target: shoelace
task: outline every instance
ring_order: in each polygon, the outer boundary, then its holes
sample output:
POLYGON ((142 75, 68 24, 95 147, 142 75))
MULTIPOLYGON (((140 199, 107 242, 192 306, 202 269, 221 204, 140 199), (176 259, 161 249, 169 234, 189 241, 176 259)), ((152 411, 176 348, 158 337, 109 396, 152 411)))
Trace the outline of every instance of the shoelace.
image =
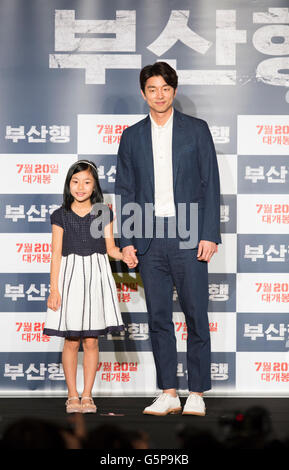
POLYGON ((162 401, 166 399, 171 395, 163 393, 162 393, 153 400, 153 403, 157 401, 158 400, 162 401))

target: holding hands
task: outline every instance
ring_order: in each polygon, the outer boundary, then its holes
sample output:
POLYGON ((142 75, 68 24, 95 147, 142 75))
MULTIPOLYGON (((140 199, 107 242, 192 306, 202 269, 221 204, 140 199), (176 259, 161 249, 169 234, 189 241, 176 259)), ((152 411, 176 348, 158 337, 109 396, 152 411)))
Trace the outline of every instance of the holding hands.
POLYGON ((122 259, 127 265, 130 269, 137 267, 138 261, 136 254, 136 250, 133 245, 130 245, 125 247, 122 250, 123 259, 122 259))
MULTIPOLYGON (((216 243, 204 240, 201 240, 199 243, 197 257, 200 261, 204 261, 209 262, 214 254, 218 252, 218 246, 216 243)), ((138 263, 138 259, 136 255, 136 250, 132 244, 123 248, 122 253, 122 259, 127 265, 131 269, 136 267, 138 263)))

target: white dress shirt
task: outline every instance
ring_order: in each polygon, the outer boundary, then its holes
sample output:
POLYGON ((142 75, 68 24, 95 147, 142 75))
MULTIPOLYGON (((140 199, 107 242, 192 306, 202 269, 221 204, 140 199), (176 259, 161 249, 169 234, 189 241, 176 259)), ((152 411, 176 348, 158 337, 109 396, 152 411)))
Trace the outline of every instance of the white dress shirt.
POLYGON ((151 124, 154 171, 155 199, 155 215, 158 217, 170 217, 175 216, 175 209, 173 187, 172 149, 173 112, 173 109, 170 117, 164 126, 157 125, 150 114, 151 124))

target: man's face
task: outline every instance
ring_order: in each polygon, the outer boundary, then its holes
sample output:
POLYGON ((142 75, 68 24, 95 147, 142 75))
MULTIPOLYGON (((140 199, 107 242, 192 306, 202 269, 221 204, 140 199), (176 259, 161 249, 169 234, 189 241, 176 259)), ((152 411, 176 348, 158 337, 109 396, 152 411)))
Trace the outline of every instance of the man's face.
POLYGON ((152 111, 159 113, 164 113, 169 110, 172 106, 176 91, 174 88, 166 83, 162 76, 152 76, 146 81, 145 88, 145 93, 141 92, 143 97, 152 111))

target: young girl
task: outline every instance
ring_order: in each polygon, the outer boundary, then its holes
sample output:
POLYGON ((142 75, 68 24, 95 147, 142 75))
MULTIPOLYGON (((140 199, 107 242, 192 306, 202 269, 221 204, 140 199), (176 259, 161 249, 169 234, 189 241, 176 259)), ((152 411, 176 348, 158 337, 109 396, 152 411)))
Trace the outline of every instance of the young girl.
POLYGON ((50 293, 47 303, 47 316, 43 334, 60 336, 65 338, 62 356, 63 367, 68 390, 68 398, 66 402, 67 413, 80 412, 97 412, 91 394, 98 363, 98 336, 109 332, 118 333, 124 329, 118 303, 116 289, 109 262, 108 255, 122 261, 122 254, 114 242, 112 225, 113 213, 103 202, 103 197, 98 179, 97 168, 94 163, 86 160, 79 160, 69 168, 65 183, 62 206, 51 214, 52 234, 52 254, 50 276, 50 293), (82 340, 84 354, 83 358, 84 388, 80 402, 76 386, 77 360, 80 340, 82 340), (95 237, 92 229, 94 220, 102 228, 103 236, 95 237), (92 208, 97 208, 94 213, 92 208))

